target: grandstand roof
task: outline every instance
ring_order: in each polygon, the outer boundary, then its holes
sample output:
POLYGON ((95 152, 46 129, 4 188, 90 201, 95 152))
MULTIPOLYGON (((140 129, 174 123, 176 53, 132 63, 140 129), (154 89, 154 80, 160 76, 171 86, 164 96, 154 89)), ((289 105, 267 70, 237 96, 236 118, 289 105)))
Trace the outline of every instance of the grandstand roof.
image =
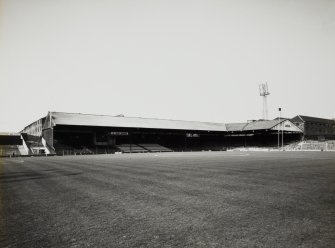
POLYGON ((278 121, 280 120, 263 120, 261 121, 257 121, 251 122, 246 125, 243 130, 245 131, 256 130, 265 130, 270 129, 277 125, 278 124, 284 121, 285 120, 278 121))
POLYGON ((249 131, 264 130, 268 130, 270 129, 275 130, 278 128, 278 124, 288 122, 289 126, 287 127, 285 126, 283 127, 284 131, 293 131, 300 132, 300 129, 294 125, 291 121, 283 119, 282 118, 279 122, 279 118, 274 120, 260 120, 247 123, 232 123, 226 124, 227 131, 236 132, 249 131))
POLYGON ((284 120, 284 119, 280 121, 278 120, 262 120, 254 121, 247 123, 232 123, 226 124, 227 130, 228 131, 244 131, 261 130, 265 130, 273 128, 275 126, 281 122, 285 121, 284 120))
POLYGON ((80 126, 93 126, 108 127, 131 128, 162 129, 199 131, 236 132, 264 130, 277 130, 280 123, 286 123, 283 131, 296 132, 302 131, 290 121, 285 119, 263 120, 241 123, 215 123, 207 122, 187 121, 177 120, 131 117, 117 116, 99 115, 75 113, 55 112, 49 112, 44 127, 45 128, 57 125, 80 126))
POLYGON ((104 115, 83 114, 79 113, 50 112, 49 112, 49 114, 52 118, 53 124, 56 125, 66 125, 89 126, 119 127, 132 128, 164 129, 186 130, 211 131, 227 131, 225 123, 214 123, 206 122, 186 121, 177 120, 159 119, 147 118, 133 117, 119 117, 104 115))
POLYGON ((19 136, 22 134, 18 133, 6 132, 0 132, 0 135, 3 136, 19 136))
POLYGON ((227 131, 243 131, 244 127, 249 123, 228 123, 230 124, 226 124, 227 131))

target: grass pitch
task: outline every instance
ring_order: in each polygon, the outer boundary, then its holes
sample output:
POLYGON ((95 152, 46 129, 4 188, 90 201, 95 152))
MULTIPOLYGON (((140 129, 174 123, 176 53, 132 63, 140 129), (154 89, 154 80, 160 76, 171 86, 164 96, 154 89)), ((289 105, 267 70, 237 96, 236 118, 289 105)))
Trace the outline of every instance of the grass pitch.
POLYGON ((3 172, 0 177, 2 211, 0 211, 4 235, 0 244, 9 247, 333 247, 335 243, 335 153, 317 152, 204 152, 196 153, 136 154, 26 158, 3 159, 3 172))

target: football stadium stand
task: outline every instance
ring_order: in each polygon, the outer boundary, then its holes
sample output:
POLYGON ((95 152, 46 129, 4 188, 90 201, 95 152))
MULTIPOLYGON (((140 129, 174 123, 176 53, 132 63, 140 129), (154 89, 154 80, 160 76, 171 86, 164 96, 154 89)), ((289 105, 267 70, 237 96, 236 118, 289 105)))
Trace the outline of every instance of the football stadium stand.
POLYGON ((72 154, 113 153, 119 151, 126 153, 155 152, 182 151, 200 151, 204 150, 221 151, 231 147, 242 146, 276 146, 278 130, 283 130, 285 137, 285 142, 295 141, 300 140, 302 131, 289 120, 281 120, 257 121, 246 123, 240 123, 232 124, 188 121, 159 119, 132 117, 97 115, 75 113, 49 112, 46 117, 41 118, 35 123, 29 124, 29 131, 33 130, 35 133, 42 129, 41 136, 49 148, 48 151, 61 155, 72 154))
POLYGON ((21 155, 20 151, 17 145, 0 145, 0 156, 16 156, 21 155))
POLYGON ((84 114, 79 113, 49 112, 46 116, 41 118, 25 127, 20 133, 0 133, 0 156, 37 155, 63 155, 106 154, 118 152, 129 153, 188 151, 224 151, 228 149, 245 148, 261 149, 265 148, 274 149, 278 148, 278 141, 282 143, 286 150, 335 150, 335 120, 318 118, 299 115, 291 119, 285 118, 277 118, 273 120, 256 120, 238 123, 220 123, 189 121, 133 117, 84 114))
POLYGON ((28 147, 25 147, 24 144, 23 139, 22 139, 20 134, 18 133, 0 133, 0 157, 13 156, 28 155, 28 147))
POLYGON ((284 118, 271 120, 257 120, 239 123, 220 123, 174 120, 133 117, 84 114, 78 113, 50 112, 45 116, 25 127, 19 134, 4 134, 0 135, 1 156, 26 155, 53 155, 104 154, 117 152, 130 153, 185 151, 223 151, 228 149, 256 147, 278 148, 278 142, 282 140, 286 149, 311 149, 332 150, 335 145, 330 140, 335 140, 335 121, 333 120, 299 115, 291 119, 284 118), (278 138, 283 135, 283 139, 278 138))
POLYGON ((286 146, 285 149, 286 150, 306 150, 325 151, 335 151, 335 140, 322 141, 312 140, 303 140, 305 141, 297 142, 293 143, 286 146))

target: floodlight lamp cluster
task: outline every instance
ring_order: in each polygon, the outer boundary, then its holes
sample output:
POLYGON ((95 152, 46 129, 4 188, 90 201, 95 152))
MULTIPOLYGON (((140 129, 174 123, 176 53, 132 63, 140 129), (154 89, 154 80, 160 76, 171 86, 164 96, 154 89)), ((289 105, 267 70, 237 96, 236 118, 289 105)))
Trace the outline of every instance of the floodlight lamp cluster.
POLYGON ((268 113, 267 100, 267 96, 270 95, 268 88, 268 87, 267 83, 262 83, 264 84, 260 84, 259 87, 260 96, 262 96, 263 100, 263 107, 262 118, 263 120, 267 120, 268 118, 268 113))
POLYGON ((270 95, 268 88, 268 84, 266 83, 262 83, 264 84, 260 84, 259 87, 260 96, 265 96, 270 95))

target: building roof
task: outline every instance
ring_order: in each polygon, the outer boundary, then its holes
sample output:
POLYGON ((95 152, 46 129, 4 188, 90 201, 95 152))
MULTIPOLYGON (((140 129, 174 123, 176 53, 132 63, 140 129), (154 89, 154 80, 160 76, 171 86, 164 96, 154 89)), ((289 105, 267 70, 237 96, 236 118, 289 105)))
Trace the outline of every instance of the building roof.
POLYGON ((261 130, 265 130, 273 128, 275 126, 281 122, 285 121, 282 119, 279 123, 279 120, 262 120, 254 121, 246 123, 232 123, 226 124, 227 130, 230 131, 244 131, 261 130))
POLYGON ((295 117, 291 119, 291 121, 296 122, 315 122, 320 123, 335 124, 335 121, 331 119, 327 119, 314 117, 299 115, 295 116, 295 117))
POLYGON ((274 130, 283 129, 284 131, 295 132, 301 132, 301 130, 289 120, 283 119, 282 118, 279 122, 279 119, 276 119, 272 120, 262 120, 254 121, 246 123, 232 123, 226 124, 227 131, 236 132, 248 131, 267 130, 274 130))
POLYGON ((50 112, 49 112, 49 114, 52 118, 53 125, 66 125, 89 126, 119 127, 130 128, 136 128, 159 129, 189 130, 206 131, 227 131, 225 123, 214 123, 206 122, 186 121, 177 120, 159 119, 147 118, 133 117, 120 117, 104 115, 83 114, 79 113, 50 112))
POLYGON ((21 134, 19 133, 5 132, 0 132, 0 135, 3 136, 21 136, 21 134))
POLYGON ((226 125, 227 131, 233 131, 231 132, 238 131, 243 131, 244 127, 249 123, 229 123, 227 124, 226 125))
POLYGON ((260 130, 265 130, 273 128, 275 126, 280 123, 284 121, 285 120, 278 121, 280 120, 263 120, 259 121, 256 121, 248 123, 244 128, 243 131, 260 130))
POLYGON ((129 128, 161 129, 198 131, 237 132, 263 130, 276 130, 279 128, 279 124, 284 125, 284 131, 295 132, 301 132, 301 130, 288 119, 260 120, 242 123, 215 123, 207 122, 187 121, 177 120, 131 117, 117 116, 99 115, 75 113, 55 112, 49 112, 45 120, 44 129, 57 125, 80 126, 95 126, 106 127, 129 128))
POLYGON ((290 120, 290 118, 282 117, 277 117, 273 119, 275 120, 279 120, 280 119, 281 120, 283 119, 288 120, 286 119, 290 120))

